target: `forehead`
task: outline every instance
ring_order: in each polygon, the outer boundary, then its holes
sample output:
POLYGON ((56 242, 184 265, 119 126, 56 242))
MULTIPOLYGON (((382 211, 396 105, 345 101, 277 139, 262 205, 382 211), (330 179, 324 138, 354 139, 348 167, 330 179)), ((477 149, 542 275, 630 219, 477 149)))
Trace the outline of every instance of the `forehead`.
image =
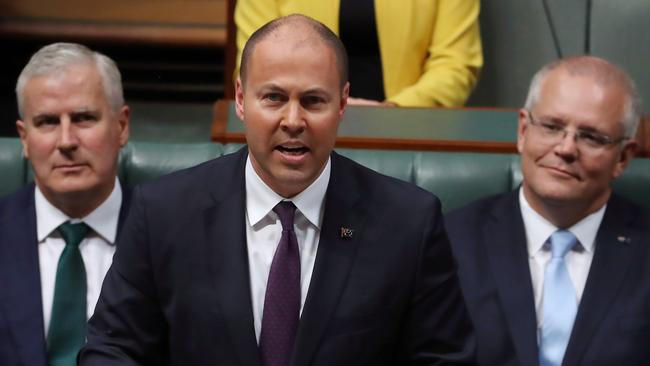
POLYGON ((26 82, 23 92, 26 113, 53 112, 53 109, 80 108, 89 107, 106 101, 101 76, 94 65, 72 65, 50 74, 33 77, 26 82))
POLYGON ((282 74, 293 74, 294 78, 299 77, 303 79, 338 84, 340 77, 335 52, 322 39, 315 35, 313 30, 301 25, 292 29, 288 24, 269 34, 256 45, 251 54, 248 67, 248 80, 272 79, 282 74))
POLYGON ((583 122, 587 123, 594 122, 605 125, 617 126, 621 124, 624 115, 625 95, 622 85, 612 82, 606 84, 588 75, 573 75, 560 68, 550 72, 542 82, 538 102, 533 108, 538 114, 565 119, 569 122, 583 122))

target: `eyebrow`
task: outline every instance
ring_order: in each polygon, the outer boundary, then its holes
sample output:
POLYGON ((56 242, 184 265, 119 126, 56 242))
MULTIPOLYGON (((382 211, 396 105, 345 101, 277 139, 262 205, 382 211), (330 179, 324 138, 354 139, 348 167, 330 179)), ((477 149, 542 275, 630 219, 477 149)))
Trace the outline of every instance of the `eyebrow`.
MULTIPOLYGON (((589 126, 583 126, 579 124, 576 128, 577 131, 593 133, 604 135, 608 135, 608 133, 601 130, 595 127, 589 126)), ((570 123, 560 117, 547 116, 543 116, 539 118, 542 122, 545 120, 550 123, 561 124, 565 127, 570 123)))
MULTIPOLYGON (((75 116, 87 114, 95 116, 101 116, 102 112, 100 109, 83 108, 81 109, 75 110, 69 113, 71 116, 75 116)), ((31 119, 34 121, 41 121, 47 119, 60 119, 61 114, 45 112, 41 112, 34 115, 31 119)))

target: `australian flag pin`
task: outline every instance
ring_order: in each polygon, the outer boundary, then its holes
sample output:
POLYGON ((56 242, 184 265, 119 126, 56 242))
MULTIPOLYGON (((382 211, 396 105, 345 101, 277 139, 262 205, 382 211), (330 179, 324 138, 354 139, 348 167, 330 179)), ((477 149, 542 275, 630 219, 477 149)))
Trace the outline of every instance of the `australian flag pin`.
POLYGON ((631 241, 632 240, 628 237, 624 236, 618 236, 617 239, 618 242, 621 243, 630 243, 631 241))
POLYGON ((340 237, 343 238, 352 238, 354 233, 354 229, 343 227, 341 227, 340 230, 340 237))

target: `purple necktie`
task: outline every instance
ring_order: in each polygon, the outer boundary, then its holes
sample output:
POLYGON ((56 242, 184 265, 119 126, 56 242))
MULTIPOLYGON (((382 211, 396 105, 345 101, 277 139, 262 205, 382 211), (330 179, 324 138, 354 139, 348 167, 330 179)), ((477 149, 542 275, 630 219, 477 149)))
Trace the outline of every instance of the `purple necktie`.
POLYGON ((267 283, 259 344, 263 366, 288 366, 289 364, 298 327, 301 296, 300 283, 300 259, 299 248, 293 226, 295 207, 291 201, 282 201, 272 210, 279 216, 282 226, 282 234, 272 262, 267 283))

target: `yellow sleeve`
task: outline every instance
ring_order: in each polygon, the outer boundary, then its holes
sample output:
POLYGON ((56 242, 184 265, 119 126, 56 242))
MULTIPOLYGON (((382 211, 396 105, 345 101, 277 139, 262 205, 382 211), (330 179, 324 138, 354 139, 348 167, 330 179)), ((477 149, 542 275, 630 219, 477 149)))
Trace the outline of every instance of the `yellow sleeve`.
POLYGON ((254 31, 270 21, 280 17, 280 9, 276 0, 238 0, 235 7, 234 18, 237 30, 236 40, 237 46, 237 55, 235 71, 233 77, 233 81, 238 77, 242 51, 247 41, 254 31))
POLYGON ((449 107, 462 106, 465 102, 477 81, 483 60, 478 19, 480 5, 478 0, 438 0, 432 35, 427 57, 424 61, 423 73, 415 83, 400 90, 396 94, 388 96, 388 101, 393 102, 401 106, 438 106, 449 107))

